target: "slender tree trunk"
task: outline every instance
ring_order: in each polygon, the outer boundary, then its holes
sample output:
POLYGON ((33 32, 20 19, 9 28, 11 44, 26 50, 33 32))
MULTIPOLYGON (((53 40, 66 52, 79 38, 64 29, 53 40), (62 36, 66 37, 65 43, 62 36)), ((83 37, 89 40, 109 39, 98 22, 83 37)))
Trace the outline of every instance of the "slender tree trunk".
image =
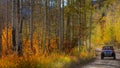
POLYGON ((47 0, 45 0, 44 10, 45 8, 44 12, 45 10, 44 15, 44 28, 43 26, 44 30, 44 52, 46 55, 46 42, 47 38, 46 40, 47 36, 46 38, 47 34, 47 24, 46 26, 47 22, 47 0))
POLYGON ((3 26, 1 19, 0 21, 0 58, 2 55, 2 24, 3 26))
POLYGON ((17 9, 18 7, 17 11, 18 17, 18 22, 17 27, 18 25, 17 30, 18 28, 17 35, 17 51, 19 56, 22 56, 22 23, 23 23, 21 14, 22 4, 22 0, 18 0, 17 3, 17 9))
POLYGON ((30 47, 32 51, 33 49, 33 9, 32 11, 33 7, 32 9, 33 3, 32 5, 33 1, 31 0, 30 1, 30 12, 31 10, 30 19, 30 47))
POLYGON ((40 0, 39 2, 39 20, 37 28, 38 27, 38 40, 39 52, 40 50, 41 45, 41 41, 40 41, 42 36, 43 36, 40 32, 39 30, 41 29, 41 32, 43 32, 43 29, 39 27, 39 26, 44 25, 40 23, 43 23, 42 18, 43 17, 42 14, 42 5, 40 4, 42 4, 40 0))
POLYGON ((62 39, 63 41, 62 36, 62 32, 63 28, 61 28, 61 23, 62 25, 61 18, 61 0, 59 0, 59 7, 58 16, 59 28, 59 50, 62 51, 62 41, 63 43, 62 39))
POLYGON ((6 41, 7 49, 9 49, 8 42, 8 0, 7 0, 6 5, 6 41))
POLYGON ((14 7, 15 3, 15 0, 12 0, 12 41, 13 51, 16 51, 16 31, 14 23, 14 16, 15 10, 14 12, 15 8, 15 5, 14 7))
POLYGON ((48 54, 49 54, 50 42, 50 22, 51 24, 50 20, 51 22, 50 17, 50 13, 51 15, 50 10, 52 8, 49 8, 50 6, 49 2, 51 1, 47 1, 47 5, 48 5, 46 9, 47 11, 47 16, 45 17, 47 17, 46 21, 47 19, 46 23, 47 27, 46 26, 47 30, 48 34, 47 33, 48 43, 48 48, 47 46, 48 54))
POLYGON ((2 12, 2 5, 0 1, 0 57, 2 57, 2 33, 3 25, 2 14, 3 10, 2 12))
POLYGON ((62 0, 62 6, 61 10, 62 8, 61 13, 61 49, 63 50, 64 37, 64 0, 62 0))
MULTIPOLYGON (((93 18, 92 17, 93 13, 91 8, 90 13, 90 23, 89 24, 90 28, 89 32, 90 30, 89 35, 89 43, 88 50, 90 53, 91 44, 91 40, 92 28, 92 20, 93 18)), ((92 5, 91 6, 92 8, 92 5)))
POLYGON ((2 13, 1 15, 2 12, 1 7, 2 9, 1 3, 0 1, 0 58, 2 55, 2 28, 3 24, 2 17, 2 13))
POLYGON ((47 0, 45 0, 45 3, 43 7, 43 24, 42 22, 43 26, 42 28, 43 32, 43 54, 45 52, 46 48, 46 5, 45 5, 47 0))
MULTIPOLYGON (((58 46, 59 49, 59 23, 58 18, 59 14, 57 13, 59 13, 59 9, 55 10, 57 11, 56 14, 56 23, 57 21, 56 25, 57 23, 56 27, 57 25, 56 30, 56 43, 58 46)), ((56 3, 57 3, 57 7, 55 8, 59 8, 59 0, 57 0, 56 3)))
POLYGON ((70 29, 70 15, 68 15, 67 18, 66 31, 66 40, 69 41, 70 41, 70 33, 69 35, 70 29))
POLYGON ((80 16, 78 16, 78 52, 80 52, 80 43, 81 45, 80 38, 80 16))

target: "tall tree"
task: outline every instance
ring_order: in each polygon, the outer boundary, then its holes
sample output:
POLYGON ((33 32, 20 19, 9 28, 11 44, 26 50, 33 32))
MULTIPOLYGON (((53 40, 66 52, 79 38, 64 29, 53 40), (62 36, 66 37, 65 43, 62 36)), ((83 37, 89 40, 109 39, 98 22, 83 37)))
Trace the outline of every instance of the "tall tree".
POLYGON ((9 28, 8 23, 8 0, 6 2, 6 41, 7 49, 9 49, 9 48, 8 44, 9 46, 8 42, 8 38, 9 40, 8 35, 8 26, 9 28))
POLYGON ((62 44, 62 43, 61 39, 62 41, 61 37, 62 39, 61 35, 62 37, 61 32, 61 0, 59 0, 58 4, 59 3, 58 9, 59 8, 58 14, 58 18, 59 28, 58 26, 59 30, 59 50, 62 50, 62 46, 61 48, 62 44))
POLYGON ((32 51, 33 49, 33 10, 32 12, 33 8, 32 9, 33 5, 33 1, 31 0, 30 0, 30 12, 31 10, 30 19, 30 46, 32 51))
POLYGON ((22 0, 17 0, 17 16, 18 20, 17 25, 18 26, 17 29, 17 51, 19 56, 23 55, 22 54, 22 25, 23 21, 21 12, 22 6, 22 0))
POLYGON ((11 20, 12 26, 12 42, 14 52, 16 49, 16 31, 14 23, 15 24, 14 22, 15 20, 14 21, 15 15, 15 0, 12 0, 12 22, 11 20))
POLYGON ((2 17, 2 12, 1 8, 2 10, 2 5, 0 1, 0 58, 2 55, 2 28, 3 24, 2 17))

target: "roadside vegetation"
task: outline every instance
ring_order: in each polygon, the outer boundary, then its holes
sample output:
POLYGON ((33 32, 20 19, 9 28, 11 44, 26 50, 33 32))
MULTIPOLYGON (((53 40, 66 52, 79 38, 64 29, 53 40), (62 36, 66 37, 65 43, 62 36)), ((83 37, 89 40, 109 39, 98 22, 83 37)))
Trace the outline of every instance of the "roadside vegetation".
POLYGON ((78 52, 78 47, 73 48, 69 53, 65 53, 64 51, 64 53, 52 52, 52 53, 48 55, 36 51, 39 51, 36 46, 35 51, 37 53, 31 53, 31 52, 28 47, 25 47, 24 52, 23 51, 24 55, 20 57, 16 54, 18 53, 12 53, 12 51, 8 50, 9 51, 5 51, 6 49, 7 48, 3 46, 4 48, 3 55, 0 60, 0 68, 27 68, 25 67, 30 68, 71 68, 69 67, 73 66, 78 63, 79 64, 82 66, 90 61, 92 60, 90 59, 95 59, 96 56, 94 52, 94 48, 93 50, 92 48, 90 53, 87 49, 86 46, 81 46, 80 48, 80 52, 78 52), (7 55, 5 54, 6 52, 7 54, 7 55))

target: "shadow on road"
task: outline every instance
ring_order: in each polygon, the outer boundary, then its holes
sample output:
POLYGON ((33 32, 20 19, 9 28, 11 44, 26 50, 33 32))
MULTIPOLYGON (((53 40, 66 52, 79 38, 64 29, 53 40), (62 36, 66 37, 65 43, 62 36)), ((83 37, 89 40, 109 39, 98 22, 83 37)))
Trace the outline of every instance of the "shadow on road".
POLYGON ((116 59, 116 61, 120 62, 120 59, 116 59))
POLYGON ((115 65, 109 64, 104 64, 100 63, 102 64, 94 64, 90 66, 99 67, 104 67, 102 68, 106 67, 115 68, 120 68, 120 67, 115 65))
POLYGON ((120 53, 116 53, 116 59, 114 61, 113 57, 105 57, 102 61, 101 58, 100 54, 99 52, 97 57, 96 60, 91 63, 90 63, 87 65, 81 68, 120 68, 120 63, 119 65, 120 61, 120 53))

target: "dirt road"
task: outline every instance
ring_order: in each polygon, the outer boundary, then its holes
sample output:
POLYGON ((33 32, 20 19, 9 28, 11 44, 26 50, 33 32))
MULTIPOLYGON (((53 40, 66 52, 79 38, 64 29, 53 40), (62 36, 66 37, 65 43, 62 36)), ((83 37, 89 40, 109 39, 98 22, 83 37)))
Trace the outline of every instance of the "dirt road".
POLYGON ((115 59, 114 61, 112 57, 107 57, 103 59, 105 60, 101 60, 100 57, 100 53, 98 56, 96 60, 90 63, 89 64, 82 67, 76 67, 79 68, 120 68, 120 53, 117 52, 116 55, 117 59, 116 57, 116 61, 115 59))

